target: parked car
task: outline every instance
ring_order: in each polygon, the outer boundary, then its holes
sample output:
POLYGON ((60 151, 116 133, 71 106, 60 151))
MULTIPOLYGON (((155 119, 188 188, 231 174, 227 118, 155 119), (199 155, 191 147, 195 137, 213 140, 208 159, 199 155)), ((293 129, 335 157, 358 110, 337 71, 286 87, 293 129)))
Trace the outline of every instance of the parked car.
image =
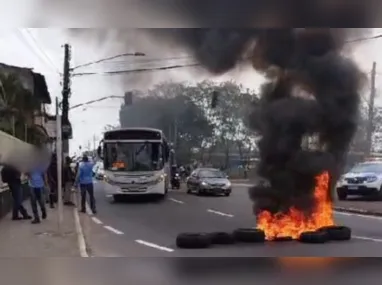
POLYGON ((352 195, 361 196, 366 196, 373 197, 377 200, 382 200, 382 161, 368 161, 356 165, 347 173, 341 177, 337 183, 336 187, 337 195, 339 200, 346 200, 348 196, 352 195))
POLYGON ((227 175, 221 171, 217 169, 211 168, 196 168, 191 174, 186 183, 187 187, 187 193, 192 194, 190 193, 195 193, 199 195, 205 194, 222 195, 229 196, 232 190, 231 183, 229 180, 227 175))

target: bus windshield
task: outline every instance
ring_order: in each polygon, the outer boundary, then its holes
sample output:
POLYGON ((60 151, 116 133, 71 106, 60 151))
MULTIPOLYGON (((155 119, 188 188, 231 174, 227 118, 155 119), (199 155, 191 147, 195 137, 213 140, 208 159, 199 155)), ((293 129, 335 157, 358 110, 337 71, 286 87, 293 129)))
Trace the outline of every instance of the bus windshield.
POLYGON ((104 167, 105 170, 114 171, 155 171, 163 169, 164 165, 163 158, 163 148, 161 143, 155 142, 119 142, 115 143, 105 143, 104 148, 105 148, 104 167))

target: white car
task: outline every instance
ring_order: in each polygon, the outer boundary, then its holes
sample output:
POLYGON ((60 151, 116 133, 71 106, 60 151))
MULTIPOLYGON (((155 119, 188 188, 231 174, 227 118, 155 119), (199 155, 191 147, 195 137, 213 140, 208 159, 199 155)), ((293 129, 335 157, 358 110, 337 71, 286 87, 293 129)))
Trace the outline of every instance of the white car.
POLYGON ((97 162, 93 168, 94 178, 95 176, 95 178, 100 180, 104 178, 104 167, 102 162, 97 162))
POLYGON ((337 183, 336 187, 337 195, 339 200, 346 200, 348 196, 352 195, 361 196, 368 196, 373 197, 377 200, 382 200, 382 161, 367 161, 369 162, 360 163, 355 166, 347 173, 341 177, 337 183))

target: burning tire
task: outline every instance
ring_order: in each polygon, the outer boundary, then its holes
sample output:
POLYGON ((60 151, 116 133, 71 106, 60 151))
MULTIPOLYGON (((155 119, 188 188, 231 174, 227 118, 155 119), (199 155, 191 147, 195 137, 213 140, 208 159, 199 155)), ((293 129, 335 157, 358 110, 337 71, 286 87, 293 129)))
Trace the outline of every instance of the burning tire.
POLYGON ((320 244, 328 242, 330 240, 327 232, 323 231, 311 231, 309 232, 305 232, 300 235, 298 239, 300 242, 305 243, 320 244))
POLYGON ((238 229, 233 232, 233 236, 236 241, 246 243, 258 243, 265 242, 266 239, 264 231, 258 229, 248 228, 240 228, 242 229, 238 229))
POLYGON ((213 232, 215 233, 211 233, 210 236, 212 244, 217 244, 221 245, 234 244, 235 242, 235 238, 234 240, 233 234, 224 232, 213 232))
POLYGON ((351 238, 351 230, 349 227, 341 226, 326 226, 328 227, 323 227, 318 230, 324 232, 328 235, 328 238, 333 241, 343 241, 350 240, 351 238))
POLYGON ((210 247, 212 243, 211 238, 209 234, 199 233, 183 233, 178 235, 176 239, 176 243, 177 247, 182 248, 189 249, 193 249, 206 248, 210 247))
POLYGON ((272 241, 277 242, 284 242, 293 241, 293 238, 289 236, 284 236, 286 237, 277 237, 272 240, 272 241))

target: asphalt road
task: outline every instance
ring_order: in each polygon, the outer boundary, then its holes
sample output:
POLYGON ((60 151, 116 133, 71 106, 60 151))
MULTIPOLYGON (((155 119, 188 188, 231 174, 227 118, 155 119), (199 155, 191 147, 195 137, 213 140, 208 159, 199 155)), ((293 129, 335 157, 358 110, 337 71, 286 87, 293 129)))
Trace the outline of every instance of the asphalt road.
POLYGON ((105 197, 102 182, 97 182, 95 188, 98 212, 97 217, 86 214, 81 215, 81 222, 91 256, 98 257, 269 257, 292 256, 326 256, 349 257, 382 257, 382 218, 362 216, 350 214, 336 213, 336 220, 337 224, 351 227, 353 231, 353 239, 348 242, 333 242, 321 245, 301 244, 297 242, 271 243, 251 245, 216 246, 208 249, 196 250, 186 250, 176 248, 175 239, 178 233, 191 232, 231 231, 240 227, 256 227, 256 221, 251 212, 251 203, 247 196, 247 189, 245 185, 235 185, 231 197, 201 197, 187 194, 183 191, 175 190, 170 192, 166 201, 159 202, 142 199, 115 204, 110 197, 105 197))

